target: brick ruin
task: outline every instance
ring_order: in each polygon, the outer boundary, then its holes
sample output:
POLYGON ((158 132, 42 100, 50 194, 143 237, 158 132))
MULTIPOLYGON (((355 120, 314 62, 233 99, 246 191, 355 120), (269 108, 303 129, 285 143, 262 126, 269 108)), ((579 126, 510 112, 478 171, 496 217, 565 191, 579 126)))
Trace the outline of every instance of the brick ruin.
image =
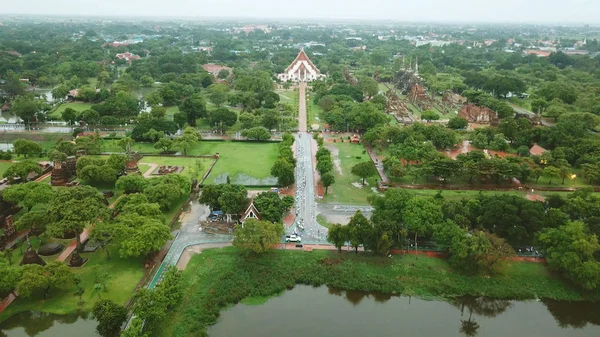
POLYGON ((391 89, 386 92, 386 99, 387 97, 386 106, 386 112, 393 115, 399 123, 409 124, 414 122, 414 118, 410 112, 410 110, 405 102, 401 100, 399 96, 391 89))
POLYGON ((415 83, 412 87, 410 92, 408 96, 410 102, 422 111, 434 108, 433 107, 432 102, 425 90, 423 85, 419 83, 415 83))
POLYGON ((68 156, 65 162, 58 161, 54 161, 54 167, 51 176, 51 186, 67 186, 72 178, 76 175, 76 168, 77 156, 68 156))
POLYGON ((458 116, 466 119, 470 123, 485 124, 489 124, 494 126, 498 125, 499 121, 497 113, 490 109, 486 107, 482 107, 471 104, 467 104, 459 111, 458 116))
POLYGON ((451 91, 445 91, 442 97, 442 101, 444 108, 449 109, 453 109, 451 108, 457 109, 467 103, 467 99, 464 97, 451 91))

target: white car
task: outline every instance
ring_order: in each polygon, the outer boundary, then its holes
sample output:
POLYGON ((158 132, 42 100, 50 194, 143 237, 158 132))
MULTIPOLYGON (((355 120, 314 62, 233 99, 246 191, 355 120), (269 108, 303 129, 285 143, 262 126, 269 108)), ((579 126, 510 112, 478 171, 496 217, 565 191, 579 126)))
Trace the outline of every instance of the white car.
POLYGON ((292 235, 290 236, 286 236, 286 242, 301 242, 301 238, 300 236, 292 235))

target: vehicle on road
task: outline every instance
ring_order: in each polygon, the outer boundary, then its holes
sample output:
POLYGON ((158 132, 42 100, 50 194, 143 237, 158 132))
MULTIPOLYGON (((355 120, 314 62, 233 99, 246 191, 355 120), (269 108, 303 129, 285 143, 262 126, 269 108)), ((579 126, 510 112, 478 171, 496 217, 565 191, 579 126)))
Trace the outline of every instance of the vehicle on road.
POLYGON ((286 236, 285 241, 288 242, 301 242, 301 237, 296 235, 292 235, 290 236, 286 236))

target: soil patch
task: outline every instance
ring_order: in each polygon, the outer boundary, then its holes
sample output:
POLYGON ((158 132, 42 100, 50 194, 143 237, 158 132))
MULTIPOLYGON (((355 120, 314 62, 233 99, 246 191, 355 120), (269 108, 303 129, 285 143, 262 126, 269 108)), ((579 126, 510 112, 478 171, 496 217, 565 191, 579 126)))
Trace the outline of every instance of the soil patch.
POLYGON ((339 149, 336 147, 331 145, 327 145, 326 148, 330 151, 335 170, 341 176, 343 176, 343 172, 341 166, 341 162, 339 158, 339 149))

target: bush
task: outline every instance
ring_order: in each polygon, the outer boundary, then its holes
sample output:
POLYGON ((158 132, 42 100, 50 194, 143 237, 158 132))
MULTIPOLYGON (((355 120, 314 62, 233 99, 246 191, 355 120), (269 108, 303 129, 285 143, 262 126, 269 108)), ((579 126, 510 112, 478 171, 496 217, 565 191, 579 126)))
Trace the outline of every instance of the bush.
POLYGON ((363 158, 360 156, 356 156, 356 159, 360 159, 359 160, 363 158))
POLYGON ((11 160, 12 158, 12 151, 8 150, 9 151, 0 151, 0 160, 11 160))

